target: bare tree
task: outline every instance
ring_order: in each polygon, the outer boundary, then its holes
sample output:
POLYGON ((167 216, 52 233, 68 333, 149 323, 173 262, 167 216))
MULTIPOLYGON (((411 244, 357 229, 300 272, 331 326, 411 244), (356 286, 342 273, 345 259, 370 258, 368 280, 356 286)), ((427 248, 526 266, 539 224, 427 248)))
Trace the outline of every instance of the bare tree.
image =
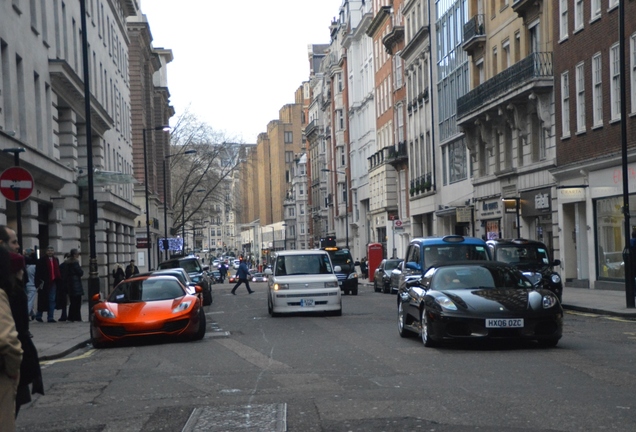
POLYGON ((178 119, 171 132, 172 154, 177 156, 170 158, 170 166, 174 216, 172 229, 178 232, 189 222, 208 220, 212 222, 218 218, 220 206, 226 206, 233 176, 241 159, 243 144, 221 132, 217 131, 187 110, 178 119))

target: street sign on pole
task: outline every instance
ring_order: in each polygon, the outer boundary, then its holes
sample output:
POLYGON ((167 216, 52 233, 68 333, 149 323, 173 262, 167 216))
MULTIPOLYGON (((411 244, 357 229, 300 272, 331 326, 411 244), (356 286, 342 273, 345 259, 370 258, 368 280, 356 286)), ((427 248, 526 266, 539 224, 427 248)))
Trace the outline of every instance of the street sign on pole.
POLYGON ((399 219, 394 221, 395 227, 398 228, 402 227, 403 224, 401 220, 400 221, 399 219))
POLYGON ((0 174, 0 191, 7 200, 14 202, 22 202, 29 198, 34 188, 34 181, 32 176, 28 170, 18 166, 8 168, 0 174))

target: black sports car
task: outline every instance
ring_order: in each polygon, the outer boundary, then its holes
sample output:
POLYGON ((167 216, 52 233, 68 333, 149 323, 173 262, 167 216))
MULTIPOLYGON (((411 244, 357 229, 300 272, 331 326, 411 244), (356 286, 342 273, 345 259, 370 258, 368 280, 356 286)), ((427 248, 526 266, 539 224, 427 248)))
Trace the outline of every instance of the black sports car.
POLYGON ((556 296, 552 291, 537 287, 516 268, 506 263, 487 261, 467 261, 435 265, 429 268, 421 278, 411 279, 399 291, 397 296, 398 328, 400 336, 420 335, 425 346, 436 346, 443 340, 456 339, 518 338, 535 340, 541 345, 547 347, 556 346, 562 335, 563 319, 563 310, 556 296))

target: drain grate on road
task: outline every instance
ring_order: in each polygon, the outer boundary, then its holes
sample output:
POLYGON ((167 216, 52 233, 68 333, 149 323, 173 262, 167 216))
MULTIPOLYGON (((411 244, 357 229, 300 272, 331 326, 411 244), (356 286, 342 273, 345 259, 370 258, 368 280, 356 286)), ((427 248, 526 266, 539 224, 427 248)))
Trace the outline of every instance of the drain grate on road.
POLYGON ((205 407, 195 408, 192 412, 186 424, 182 430, 184 432, 206 432, 239 430, 244 431, 263 431, 282 432, 286 431, 286 403, 279 404, 255 404, 243 406, 219 407, 205 407))

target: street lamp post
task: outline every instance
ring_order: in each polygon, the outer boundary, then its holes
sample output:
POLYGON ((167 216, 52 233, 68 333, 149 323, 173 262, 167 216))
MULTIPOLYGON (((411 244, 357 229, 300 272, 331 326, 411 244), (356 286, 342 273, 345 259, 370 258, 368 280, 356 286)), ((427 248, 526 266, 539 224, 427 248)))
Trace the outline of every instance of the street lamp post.
POLYGON ((327 169, 325 168, 320 171, 326 172, 330 172, 344 175, 344 185, 345 193, 344 197, 345 209, 345 227, 346 245, 346 249, 349 249, 349 235, 348 212, 348 191, 347 176, 346 172, 335 170, 327 169))
POLYGON ((146 222, 147 246, 148 263, 147 264, 148 271, 152 269, 151 263, 152 249, 152 244, 150 236, 150 227, 149 204, 149 184, 148 171, 146 133, 148 131, 158 131, 162 130, 165 131, 169 130, 169 126, 156 126, 156 127, 142 130, 143 146, 144 173, 145 193, 146 222))
MULTIPOLYGON (((17 237, 19 245, 21 251, 23 246, 22 219, 22 215, 21 202, 18 198, 18 189, 15 189, 16 218, 17 226, 17 237)), ((25 152, 25 148, 9 148, 1 150, 6 153, 13 153, 14 157, 14 166, 18 167, 20 164, 20 153, 25 152)))
POLYGON ((166 173, 167 171, 166 166, 166 162, 168 158, 181 155, 189 154, 193 154, 197 152, 197 150, 191 149, 192 150, 187 150, 182 153, 171 154, 165 155, 163 161, 163 188, 164 210, 164 242, 165 240, 164 247, 166 259, 170 258, 169 257, 168 227, 167 224, 167 191, 166 187, 167 181, 167 177, 166 173))

